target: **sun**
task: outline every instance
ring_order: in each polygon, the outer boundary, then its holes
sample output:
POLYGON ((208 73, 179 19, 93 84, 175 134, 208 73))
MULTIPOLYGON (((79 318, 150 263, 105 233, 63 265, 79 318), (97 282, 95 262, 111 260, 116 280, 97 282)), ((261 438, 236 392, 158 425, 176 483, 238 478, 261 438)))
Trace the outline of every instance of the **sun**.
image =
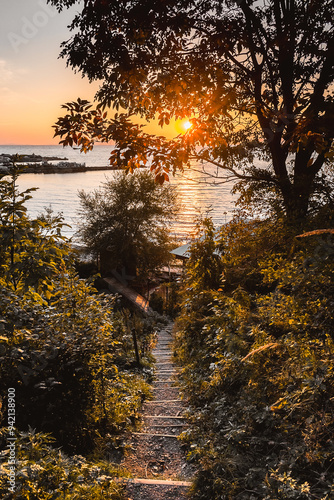
POLYGON ((174 128, 177 133, 182 135, 184 134, 194 127, 194 125, 191 120, 192 119, 186 118, 182 118, 184 119, 176 119, 174 124, 174 128))
POLYGON ((182 122, 182 126, 185 131, 189 130, 193 125, 189 120, 185 120, 187 121, 182 122))

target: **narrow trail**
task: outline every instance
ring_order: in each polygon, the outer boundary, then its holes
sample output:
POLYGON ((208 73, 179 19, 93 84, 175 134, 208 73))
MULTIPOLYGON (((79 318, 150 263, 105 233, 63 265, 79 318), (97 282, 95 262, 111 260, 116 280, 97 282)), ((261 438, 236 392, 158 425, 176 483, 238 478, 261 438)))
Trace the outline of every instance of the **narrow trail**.
POLYGON ((184 405, 179 395, 179 391, 175 383, 176 369, 172 359, 171 345, 173 324, 171 323, 159 331, 157 344, 153 352, 156 359, 156 374, 153 384, 153 400, 145 403, 143 409, 142 420, 143 424, 140 432, 134 433, 131 445, 131 449, 124 459, 122 465, 133 474, 134 478, 127 483, 126 489, 129 500, 162 500, 167 499, 184 500, 188 498, 186 493, 189 488, 193 470, 185 461, 185 456, 177 437, 185 428, 186 422, 183 416, 184 405))

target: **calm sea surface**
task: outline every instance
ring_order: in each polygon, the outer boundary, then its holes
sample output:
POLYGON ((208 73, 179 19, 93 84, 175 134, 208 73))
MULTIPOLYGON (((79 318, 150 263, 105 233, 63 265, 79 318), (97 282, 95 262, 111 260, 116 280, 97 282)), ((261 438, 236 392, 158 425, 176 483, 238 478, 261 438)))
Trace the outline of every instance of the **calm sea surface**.
MULTIPOLYGON (((62 212, 65 221, 72 228, 65 228, 63 232, 68 237, 73 236, 77 227, 78 217, 79 199, 77 194, 79 189, 83 189, 88 192, 99 187, 102 182, 113 175, 113 171, 95 171, 63 174, 23 174, 19 179, 19 187, 21 191, 31 187, 40 188, 32 194, 33 198, 27 202, 28 213, 34 217, 43 211, 45 207, 51 207, 55 213, 62 212)), ((176 186, 182 207, 179 217, 173 228, 174 233, 186 240, 188 234, 194 231, 196 215, 209 212, 214 222, 218 226, 230 220, 236 197, 231 195, 232 184, 214 185, 205 183, 205 176, 199 172, 188 172, 183 175, 179 174, 171 179, 171 183, 176 186)), ((0 146, 0 154, 33 154, 47 156, 56 156, 80 163, 84 163, 88 166, 106 166, 112 146, 100 145, 95 147, 93 151, 85 154, 71 148, 64 148, 56 146, 0 146)))

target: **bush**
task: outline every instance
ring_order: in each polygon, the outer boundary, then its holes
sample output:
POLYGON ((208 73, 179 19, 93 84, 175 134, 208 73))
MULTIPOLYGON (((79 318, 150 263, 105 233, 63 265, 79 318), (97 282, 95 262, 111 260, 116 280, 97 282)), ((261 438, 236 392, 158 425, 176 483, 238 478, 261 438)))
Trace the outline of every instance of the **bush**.
POLYGON ((30 425, 39 431, 50 432, 56 437, 57 443, 69 452, 85 453, 93 448, 100 435, 110 433, 117 444, 117 437, 127 428, 135 423, 141 403, 149 394, 145 372, 134 368, 135 353, 131 338, 120 317, 113 313, 114 298, 110 296, 97 296, 92 287, 73 275, 59 276, 55 293, 48 303, 38 301, 34 295, 28 294, 21 296, 11 293, 4 287, 0 291, 0 313, 3 323, 0 377, 1 390, 5 392, 10 385, 16 388, 18 411, 18 427, 23 430, 30 425))
MULTIPOLYGON (((92 462, 79 455, 68 457, 61 450, 50 447, 53 441, 50 435, 28 430, 30 431, 18 434, 16 442, 17 462, 16 466, 15 491, 11 492, 9 488, 9 470, 6 461, 2 461, 0 469, 0 497, 7 500, 17 499, 24 500, 47 500, 60 498, 66 500, 124 500, 121 486, 114 481, 122 473, 108 462, 92 462)), ((2 459, 6 459, 6 452, 2 452, 2 459)), ((7 433, 7 429, 3 429, 3 433, 7 433)))

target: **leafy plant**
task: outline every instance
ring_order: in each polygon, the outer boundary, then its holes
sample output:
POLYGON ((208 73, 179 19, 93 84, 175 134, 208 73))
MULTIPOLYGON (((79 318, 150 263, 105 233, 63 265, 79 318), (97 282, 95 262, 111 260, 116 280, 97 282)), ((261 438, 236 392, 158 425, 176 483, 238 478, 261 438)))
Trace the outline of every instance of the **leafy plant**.
MULTIPOLYGON (((114 480, 123 475, 119 469, 107 462, 92 462, 79 455, 69 457, 59 449, 52 448, 53 438, 49 435, 31 430, 20 433, 15 442, 17 455, 15 489, 14 493, 8 490, 9 471, 6 461, 6 451, 1 453, 2 462, 0 470, 0 495, 5 500, 38 500, 63 499, 88 500, 92 499, 124 500, 123 487, 114 480)), ((7 429, 2 429, 4 435, 7 429)))
MULTIPOLYGON (((16 186, 19 171, 14 164, 11 170, 11 177, 0 182, 2 193, 0 236, 3 242, 4 251, 2 255, 0 278, 0 385, 1 393, 5 393, 8 387, 15 387, 17 396, 17 427, 23 431, 30 426, 41 432, 51 433, 59 446, 70 453, 86 453, 103 449, 106 453, 122 443, 122 433, 135 425, 142 402, 150 394, 147 382, 150 376, 151 359, 149 352, 150 337, 153 333, 152 326, 142 325, 137 321, 138 336, 144 366, 140 369, 135 366, 135 353, 124 320, 120 314, 114 313, 115 298, 110 295, 98 295, 96 290, 90 283, 78 278, 73 268, 72 250, 61 234, 61 219, 48 212, 33 221, 27 216, 25 204, 28 194, 19 192, 16 186)), ((5 401, 1 418, 5 419, 6 405, 5 401)))
POLYGON ((6 175, 0 179, 0 241, 2 249, 0 260, 0 276, 4 277, 14 290, 22 290, 26 291, 32 286, 37 294, 42 291, 48 299, 51 295, 52 289, 52 277, 58 273, 58 269, 70 262, 70 247, 61 233, 63 222, 62 216, 53 216, 49 213, 32 220, 28 218, 25 203, 30 197, 35 188, 28 189, 21 193, 17 186, 17 180, 24 167, 18 167, 14 160, 12 165, 9 169, 9 179, 6 175))

